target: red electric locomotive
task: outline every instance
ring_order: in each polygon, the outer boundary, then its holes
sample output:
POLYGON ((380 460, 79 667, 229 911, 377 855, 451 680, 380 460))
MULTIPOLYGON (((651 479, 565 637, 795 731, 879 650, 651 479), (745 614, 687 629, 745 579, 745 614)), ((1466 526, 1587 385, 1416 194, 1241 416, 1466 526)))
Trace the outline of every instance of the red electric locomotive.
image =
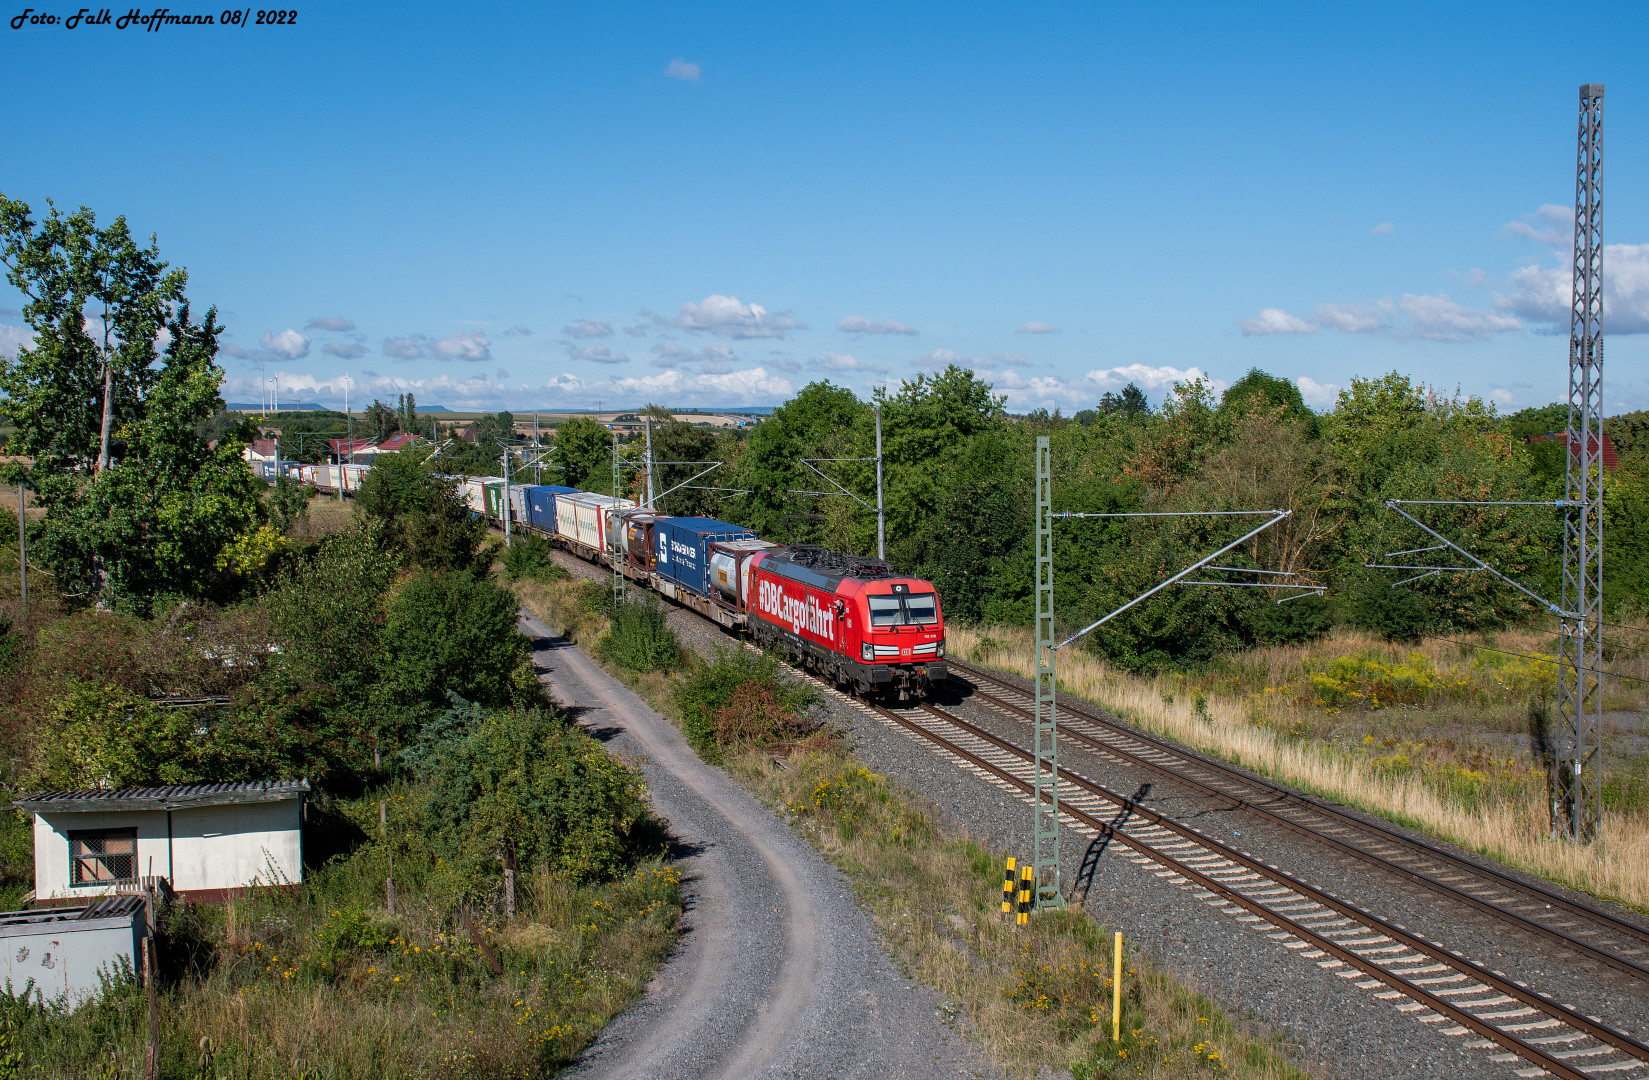
POLYGON ((792 658, 844 685, 851 684, 863 693, 893 691, 900 701, 926 694, 930 686, 947 678, 942 616, 935 587, 927 581, 900 575, 880 560, 842 554, 809 544, 757 552, 746 561, 740 584, 749 627, 759 644, 777 646, 792 658))

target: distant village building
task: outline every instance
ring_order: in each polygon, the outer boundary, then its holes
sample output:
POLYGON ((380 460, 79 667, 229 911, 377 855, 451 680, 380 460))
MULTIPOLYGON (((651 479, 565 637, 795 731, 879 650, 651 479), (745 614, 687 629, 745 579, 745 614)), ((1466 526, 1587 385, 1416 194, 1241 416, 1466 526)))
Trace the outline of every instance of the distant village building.
POLYGON ((333 459, 354 462, 380 454, 394 452, 424 441, 418 434, 403 432, 381 442, 368 438, 351 440, 347 439, 330 439, 327 444, 333 459))
POLYGON ((217 902, 239 891, 260 886, 294 884, 302 880, 301 826, 308 781, 291 780, 36 792, 16 800, 14 806, 34 815, 35 901, 42 904, 69 900, 86 904, 97 897, 143 889, 159 878, 174 892, 202 902, 217 902))
POLYGON ((279 454, 278 438, 256 438, 245 449, 242 456, 246 461, 254 463, 261 462, 272 462, 278 460, 279 454))

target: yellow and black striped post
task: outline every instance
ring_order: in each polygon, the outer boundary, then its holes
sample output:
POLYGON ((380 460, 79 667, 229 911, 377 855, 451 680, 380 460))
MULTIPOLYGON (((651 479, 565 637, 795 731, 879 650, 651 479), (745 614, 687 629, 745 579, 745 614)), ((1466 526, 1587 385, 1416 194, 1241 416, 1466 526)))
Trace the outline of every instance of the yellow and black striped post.
POLYGON ((1017 925, 1027 925, 1034 888, 1034 870, 1032 866, 1021 867, 1018 897, 1018 905, 1016 921, 1017 925))
POLYGON ((1002 902, 1001 911, 1004 917, 1013 913, 1016 872, 1016 859, 1010 856, 1006 862, 1006 867, 1002 895, 1002 902))

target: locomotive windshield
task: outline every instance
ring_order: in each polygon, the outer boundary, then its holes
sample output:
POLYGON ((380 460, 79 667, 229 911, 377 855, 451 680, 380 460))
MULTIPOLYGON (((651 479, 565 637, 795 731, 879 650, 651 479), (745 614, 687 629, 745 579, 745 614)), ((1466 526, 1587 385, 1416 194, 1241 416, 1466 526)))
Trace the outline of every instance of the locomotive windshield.
POLYGON ((904 599, 906 622, 913 624, 924 624, 937 622, 937 611, 934 593, 907 595, 904 599))
POLYGON ((872 627, 930 624, 939 621, 934 593, 899 595, 867 595, 872 627))

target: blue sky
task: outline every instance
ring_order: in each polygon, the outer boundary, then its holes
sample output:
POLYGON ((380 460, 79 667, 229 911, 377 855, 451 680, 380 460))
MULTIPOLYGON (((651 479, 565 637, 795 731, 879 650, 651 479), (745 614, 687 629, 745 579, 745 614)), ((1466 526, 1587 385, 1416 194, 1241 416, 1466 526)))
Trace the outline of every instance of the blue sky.
MULTIPOLYGON (((301 8, 295 27, 76 28, 0 26, 0 54, 8 73, 6 196, 124 215, 189 274, 193 302, 217 305, 226 324, 227 398, 257 401, 261 380, 280 377, 284 400, 341 401, 346 365, 353 404, 412 390, 422 402, 488 408, 775 404, 816 377, 866 391, 960 359, 989 377, 1015 408, 1080 408, 1133 379, 1159 399, 1174 380, 1198 373, 1228 383, 1253 365, 1295 380, 1319 407, 1352 377, 1396 370, 1514 408, 1564 396, 1577 85, 1606 82, 1607 407, 1649 408, 1649 63, 1649 7, 1522 5, 840 5, 790 12, 773 5, 545 5, 481 8, 411 4, 301 8)), ((0 285, 0 351, 23 340, 16 293, 0 285)))

